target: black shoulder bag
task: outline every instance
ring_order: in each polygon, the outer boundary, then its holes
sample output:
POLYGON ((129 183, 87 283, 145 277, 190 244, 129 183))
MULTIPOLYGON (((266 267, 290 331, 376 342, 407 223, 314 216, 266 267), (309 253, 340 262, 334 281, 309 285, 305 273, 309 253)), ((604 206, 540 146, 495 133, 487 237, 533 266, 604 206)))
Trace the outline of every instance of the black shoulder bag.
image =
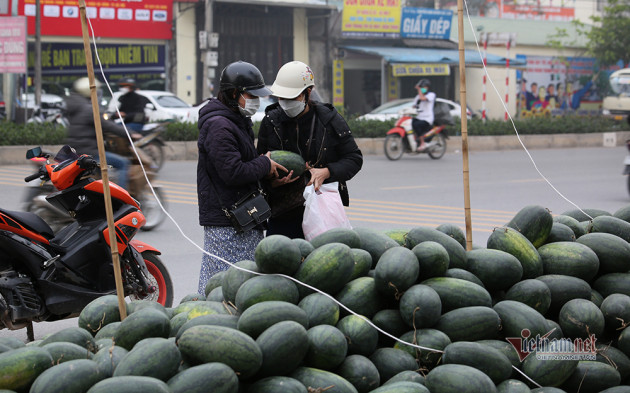
POLYGON ((266 221, 271 215, 271 209, 265 198, 260 181, 258 181, 258 189, 244 196, 229 208, 225 206, 208 172, 206 171, 210 179, 210 183, 216 194, 223 211, 230 221, 235 230, 239 233, 245 232, 266 221))

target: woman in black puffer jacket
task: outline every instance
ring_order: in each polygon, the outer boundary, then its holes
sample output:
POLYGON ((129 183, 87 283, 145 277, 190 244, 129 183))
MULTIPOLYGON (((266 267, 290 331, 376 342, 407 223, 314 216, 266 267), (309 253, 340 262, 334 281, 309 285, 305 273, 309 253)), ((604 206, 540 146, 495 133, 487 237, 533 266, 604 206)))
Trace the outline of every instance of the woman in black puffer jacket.
POLYGON ((363 161, 362 154, 356 143, 346 122, 333 106, 308 99, 314 86, 314 76, 309 66, 299 61, 292 61, 281 67, 271 88, 273 95, 279 98, 279 102, 269 106, 260 127, 257 148, 259 155, 275 150, 287 150, 301 155, 311 168, 303 176, 292 182, 288 182, 288 178, 268 182, 268 194, 272 212, 268 225, 267 235, 280 234, 293 238, 303 238, 302 223, 304 210, 302 194, 306 185, 313 184, 316 191, 324 183, 339 182, 339 192, 344 205, 349 206, 349 196, 346 182, 356 175, 361 168, 363 161))

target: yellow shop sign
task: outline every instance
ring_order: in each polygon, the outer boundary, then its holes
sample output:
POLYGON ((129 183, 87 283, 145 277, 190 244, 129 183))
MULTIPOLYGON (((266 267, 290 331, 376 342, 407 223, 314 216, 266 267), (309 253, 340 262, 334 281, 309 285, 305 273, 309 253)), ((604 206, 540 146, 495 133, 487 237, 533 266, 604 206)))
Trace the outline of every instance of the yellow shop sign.
POLYGON ((398 64, 391 64, 392 74, 394 77, 413 76, 445 76, 450 75, 450 68, 448 64, 434 64, 412 63, 400 63, 398 64))

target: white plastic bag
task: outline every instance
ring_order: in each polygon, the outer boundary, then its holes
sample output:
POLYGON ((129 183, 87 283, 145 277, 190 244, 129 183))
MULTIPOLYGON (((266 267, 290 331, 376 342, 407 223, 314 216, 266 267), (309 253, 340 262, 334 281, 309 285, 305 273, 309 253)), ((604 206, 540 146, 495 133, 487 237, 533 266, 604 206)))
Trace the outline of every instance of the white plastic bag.
POLYGON ((332 228, 352 228, 349 220, 346 215, 338 190, 338 182, 323 184, 316 193, 313 185, 307 186, 304 191, 303 195, 305 199, 305 208, 302 226, 304 234, 306 240, 309 241, 318 235, 332 228))

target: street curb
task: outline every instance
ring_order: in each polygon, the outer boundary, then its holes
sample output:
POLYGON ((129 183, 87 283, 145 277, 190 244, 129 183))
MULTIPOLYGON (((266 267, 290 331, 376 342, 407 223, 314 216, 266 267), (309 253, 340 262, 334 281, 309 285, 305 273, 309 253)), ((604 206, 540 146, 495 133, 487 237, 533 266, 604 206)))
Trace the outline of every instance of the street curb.
MULTIPOLYGON (((630 131, 620 131, 618 132, 533 135, 523 135, 519 137, 528 149, 561 148, 592 147, 608 147, 625 146, 626 140, 630 139, 630 131)), ((521 149, 522 147, 516 135, 503 135, 499 136, 471 136, 467 138, 469 151, 484 151, 521 149)), ((197 160, 197 141, 185 141, 183 142, 168 142, 165 150, 168 160, 197 160)), ((16 165, 26 163, 25 151, 35 146, 0 146, 0 165, 16 165)), ((383 155, 383 148, 384 138, 356 138, 359 147, 364 155, 383 155)), ((450 136, 447 145, 447 152, 462 151, 462 136, 450 136)), ((61 146, 43 145, 43 149, 56 152, 61 146)))

